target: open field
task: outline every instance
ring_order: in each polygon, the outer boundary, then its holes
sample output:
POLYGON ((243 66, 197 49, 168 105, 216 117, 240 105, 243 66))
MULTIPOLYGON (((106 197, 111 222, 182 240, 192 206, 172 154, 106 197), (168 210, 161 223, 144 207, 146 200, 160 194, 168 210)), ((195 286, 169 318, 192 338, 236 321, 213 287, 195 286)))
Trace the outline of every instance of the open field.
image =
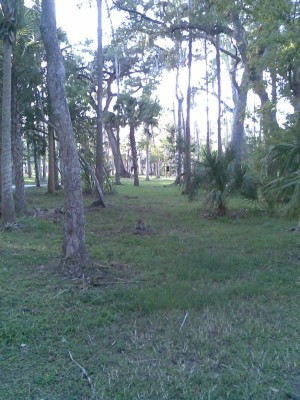
POLYGON ((134 188, 131 181, 125 179, 125 184, 116 188, 116 194, 107 196, 108 209, 87 207, 94 200, 86 197, 87 242, 90 256, 98 266, 95 271, 87 270, 86 276, 72 278, 58 267, 62 236, 61 213, 39 213, 34 218, 33 209, 41 208, 54 209, 63 205, 63 192, 51 197, 45 194, 45 188, 28 188, 28 208, 32 215, 20 218, 20 230, 0 232, 0 316, 0 400, 129 400, 133 399, 156 400, 222 400, 263 400, 300 399, 300 234, 287 231, 297 222, 272 216, 254 206, 234 199, 229 216, 218 218, 203 208, 200 200, 192 203, 167 181, 141 182, 141 187, 134 188), (145 230, 136 230, 138 219, 143 221, 145 230))

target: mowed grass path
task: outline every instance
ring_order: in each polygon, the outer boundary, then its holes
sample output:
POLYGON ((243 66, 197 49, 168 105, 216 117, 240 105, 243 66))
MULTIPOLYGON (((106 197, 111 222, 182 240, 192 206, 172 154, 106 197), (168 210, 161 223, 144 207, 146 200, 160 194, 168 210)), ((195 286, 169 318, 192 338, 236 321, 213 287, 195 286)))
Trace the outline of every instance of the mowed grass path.
MULTIPOLYGON (((85 276, 73 279, 58 268, 62 236, 60 217, 50 218, 28 216, 20 219, 21 229, 13 232, 0 232, 0 314, 0 400, 55 400, 120 399, 179 400, 300 399, 300 234, 286 231, 297 222, 268 216, 265 212, 236 200, 231 205, 232 211, 227 217, 215 218, 201 206, 201 200, 192 203, 167 181, 141 182, 141 187, 135 189, 129 179, 112 195, 107 196, 108 209, 87 207, 86 214, 88 251, 93 261, 100 266, 95 277, 85 276), (143 220, 145 231, 135 230, 138 219, 143 220)), ((64 204, 62 192, 52 197, 44 194, 45 188, 28 190, 28 209, 43 207, 53 209, 64 204)), ((87 206, 93 201, 86 197, 87 206)))

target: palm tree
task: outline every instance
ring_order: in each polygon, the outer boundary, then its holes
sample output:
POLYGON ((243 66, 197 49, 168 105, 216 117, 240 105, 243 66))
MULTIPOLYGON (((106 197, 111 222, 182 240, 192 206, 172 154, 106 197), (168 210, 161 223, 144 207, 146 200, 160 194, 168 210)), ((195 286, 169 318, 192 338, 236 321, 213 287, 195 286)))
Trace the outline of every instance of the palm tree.
POLYGON ((12 51, 15 38, 15 20, 14 16, 15 6, 15 0, 0 0, 1 9, 3 16, 0 26, 0 30, 3 40, 3 81, 2 104, 2 153, 1 157, 2 169, 2 191, 1 212, 1 216, 4 222, 15 222, 16 216, 13 198, 12 181, 12 164, 11 141, 11 104, 12 94, 11 90, 12 72, 12 51))

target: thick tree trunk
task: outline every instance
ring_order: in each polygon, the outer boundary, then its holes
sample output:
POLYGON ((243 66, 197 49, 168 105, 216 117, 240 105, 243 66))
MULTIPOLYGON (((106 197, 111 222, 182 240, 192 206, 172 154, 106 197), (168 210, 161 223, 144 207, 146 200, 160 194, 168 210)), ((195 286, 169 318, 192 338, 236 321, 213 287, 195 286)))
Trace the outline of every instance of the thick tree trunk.
POLYGON ((8 39, 5 39, 3 43, 3 81, 2 104, 2 155, 1 159, 2 163, 2 191, 1 214, 2 222, 15 222, 16 218, 13 198, 12 179, 12 164, 11 141, 11 82, 12 66, 11 62, 12 52, 12 45, 8 39))
POLYGON ((130 124, 130 140, 132 159, 132 163, 134 175, 134 186, 139 186, 138 167, 137 151, 136 146, 135 136, 135 132, 134 125, 132 124, 130 124))
POLYGON ((275 137, 276 133, 280 132, 280 128, 277 120, 276 107, 277 100, 276 79, 276 73, 272 80, 272 100, 270 100, 269 95, 265 87, 265 83, 263 79, 263 73, 259 71, 255 75, 255 79, 253 82, 253 89, 255 93, 259 96, 261 104, 260 113, 261 111, 261 125, 265 141, 268 146, 269 137, 275 137))
POLYGON ((65 191, 64 237, 63 242, 63 256, 65 260, 77 265, 84 265, 87 261, 87 256, 85 240, 85 227, 80 165, 68 105, 66 100, 65 83, 65 73, 63 57, 61 53, 57 36, 55 10, 55 0, 42 0, 41 30, 42 38, 45 46, 47 63, 47 80, 53 118, 60 143, 61 158, 62 166, 62 174, 65 191))
MULTIPOLYGON (((106 126, 106 130, 111 149, 113 154, 116 171, 116 178, 117 176, 117 170, 118 172, 120 177, 130 177, 130 174, 126 171, 120 151, 120 147, 118 143, 118 141, 113 132, 113 131, 112 127, 108 124, 106 126)), ((117 177, 116 180, 117 182, 117 177)))
POLYGON ((242 159, 244 151, 244 129, 245 113, 247 102, 247 98, 249 87, 248 73, 245 69, 242 76, 241 83, 239 89, 239 93, 237 97, 237 101, 235 105, 234 111, 232 131, 232 136, 231 143, 232 147, 235 152, 235 157, 238 164, 242 159))

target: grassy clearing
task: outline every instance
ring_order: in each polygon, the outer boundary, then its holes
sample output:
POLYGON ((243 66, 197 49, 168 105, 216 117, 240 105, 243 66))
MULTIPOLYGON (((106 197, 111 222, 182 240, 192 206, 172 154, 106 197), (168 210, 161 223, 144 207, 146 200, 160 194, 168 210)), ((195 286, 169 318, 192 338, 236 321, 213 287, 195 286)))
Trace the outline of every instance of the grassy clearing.
MULTIPOLYGON (((236 200, 231 205, 237 209, 227 217, 215 218, 201 207, 201 201, 191 203, 166 181, 152 180, 135 189, 130 181, 117 188, 117 193, 107 197, 108 209, 86 208, 87 240, 90 255, 101 267, 102 280, 89 284, 83 279, 71 279, 56 268, 61 245, 61 223, 47 218, 28 216, 21 218, 21 230, 12 232, 0 232, 1 273, 0 378, 0 399, 19 400, 149 399, 153 400, 202 399, 300 399, 300 235, 286 231, 296 222, 272 217, 254 207, 242 210, 243 205, 236 200), (146 229, 139 235, 135 228, 137 219, 143 219, 146 229), (83 367, 92 384, 82 372, 83 367)), ((28 208, 55 208, 63 205, 63 193, 48 197, 43 188, 28 190, 28 208)))

